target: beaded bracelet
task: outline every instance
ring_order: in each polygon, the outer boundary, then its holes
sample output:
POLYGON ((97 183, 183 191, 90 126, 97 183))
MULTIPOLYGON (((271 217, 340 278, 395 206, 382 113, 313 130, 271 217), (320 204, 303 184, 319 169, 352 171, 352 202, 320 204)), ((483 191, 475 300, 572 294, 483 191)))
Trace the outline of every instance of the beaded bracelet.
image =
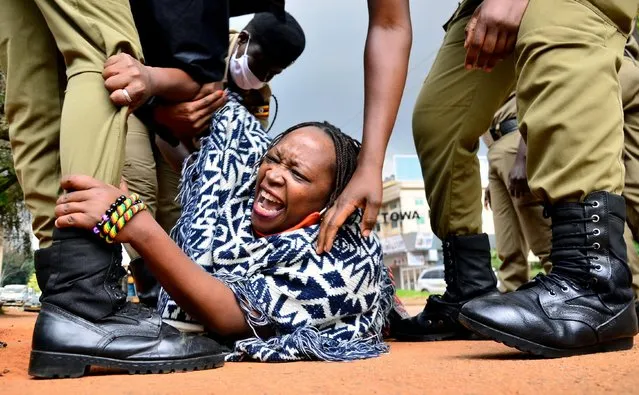
POLYGON ((121 231, 128 222, 132 219, 134 215, 147 208, 145 204, 140 202, 132 206, 124 212, 122 216, 119 217, 115 225, 110 229, 109 233, 105 237, 106 243, 112 243, 119 231, 121 231))
POLYGON ((145 210, 148 207, 140 200, 138 195, 134 193, 128 198, 124 195, 119 196, 116 200, 102 216, 100 220, 93 229, 94 234, 98 235, 108 243, 112 243, 120 230, 125 226, 127 222, 131 220, 134 215, 141 211, 145 210))
POLYGON ((140 200, 138 194, 132 194, 130 198, 128 198, 124 195, 120 196, 101 217, 101 221, 97 223, 93 230, 95 234, 99 234, 103 237, 109 232, 111 225, 116 223, 121 213, 127 209, 133 204, 140 200))

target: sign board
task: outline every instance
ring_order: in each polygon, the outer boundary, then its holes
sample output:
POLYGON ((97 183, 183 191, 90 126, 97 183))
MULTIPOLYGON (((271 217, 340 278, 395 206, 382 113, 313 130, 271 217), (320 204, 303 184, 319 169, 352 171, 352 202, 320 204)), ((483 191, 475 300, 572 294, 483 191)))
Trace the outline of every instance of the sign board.
POLYGON ((395 236, 393 236, 381 239, 382 248, 383 254, 391 254, 401 252, 406 252, 406 246, 403 238, 400 234, 395 236))
POLYGON ((416 232, 415 245, 415 249, 418 250, 427 250, 431 249, 433 244, 434 234, 430 232, 429 233, 419 232, 417 234, 416 232))

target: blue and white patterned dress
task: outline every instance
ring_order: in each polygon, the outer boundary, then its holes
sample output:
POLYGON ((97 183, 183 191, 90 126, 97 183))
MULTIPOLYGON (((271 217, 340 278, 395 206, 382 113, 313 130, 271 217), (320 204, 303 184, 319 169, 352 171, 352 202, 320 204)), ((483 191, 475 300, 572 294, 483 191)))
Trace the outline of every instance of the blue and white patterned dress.
MULTIPOLYGON (((276 335, 267 339, 255 337, 236 342, 234 351, 227 359, 233 361, 248 359, 266 361, 322 360, 338 361, 375 357, 388 350, 382 339, 382 328, 392 302, 393 288, 383 264, 381 246, 376 236, 365 238, 361 236, 355 214, 339 231, 331 252, 317 255, 314 246, 320 228, 316 225, 267 237, 256 237, 250 225, 257 166, 270 140, 259 122, 232 96, 225 106, 214 115, 209 136, 201 140, 201 150, 190 158, 183 171, 180 198, 184 211, 171 236, 188 256, 232 289, 252 328, 269 325, 276 335)), ((187 322, 194 321, 162 290, 158 307, 163 318, 187 322)))

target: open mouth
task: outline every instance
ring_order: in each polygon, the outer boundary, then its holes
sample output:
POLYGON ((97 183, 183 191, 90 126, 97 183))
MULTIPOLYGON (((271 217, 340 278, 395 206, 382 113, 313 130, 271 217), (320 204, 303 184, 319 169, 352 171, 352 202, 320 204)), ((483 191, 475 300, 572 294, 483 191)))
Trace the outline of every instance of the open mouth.
POLYGON ((266 218, 271 219, 279 215, 285 208, 285 204, 279 199, 273 195, 262 189, 259 193, 255 200, 253 207, 254 213, 262 217, 266 218))

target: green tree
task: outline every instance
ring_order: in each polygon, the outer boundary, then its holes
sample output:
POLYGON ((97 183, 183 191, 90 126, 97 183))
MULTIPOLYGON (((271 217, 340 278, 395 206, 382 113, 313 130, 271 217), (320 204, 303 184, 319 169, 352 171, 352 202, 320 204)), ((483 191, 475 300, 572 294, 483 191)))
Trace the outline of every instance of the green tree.
POLYGON ((35 272, 33 273, 32 273, 27 284, 29 288, 32 288, 36 293, 40 293, 41 291, 38 284, 37 279, 35 272))
POLYGON ((4 253, 2 277, 0 279, 0 284, 4 286, 10 284, 27 284, 31 276, 34 272, 34 265, 32 253, 26 253, 18 249, 12 248, 6 248, 4 253))

